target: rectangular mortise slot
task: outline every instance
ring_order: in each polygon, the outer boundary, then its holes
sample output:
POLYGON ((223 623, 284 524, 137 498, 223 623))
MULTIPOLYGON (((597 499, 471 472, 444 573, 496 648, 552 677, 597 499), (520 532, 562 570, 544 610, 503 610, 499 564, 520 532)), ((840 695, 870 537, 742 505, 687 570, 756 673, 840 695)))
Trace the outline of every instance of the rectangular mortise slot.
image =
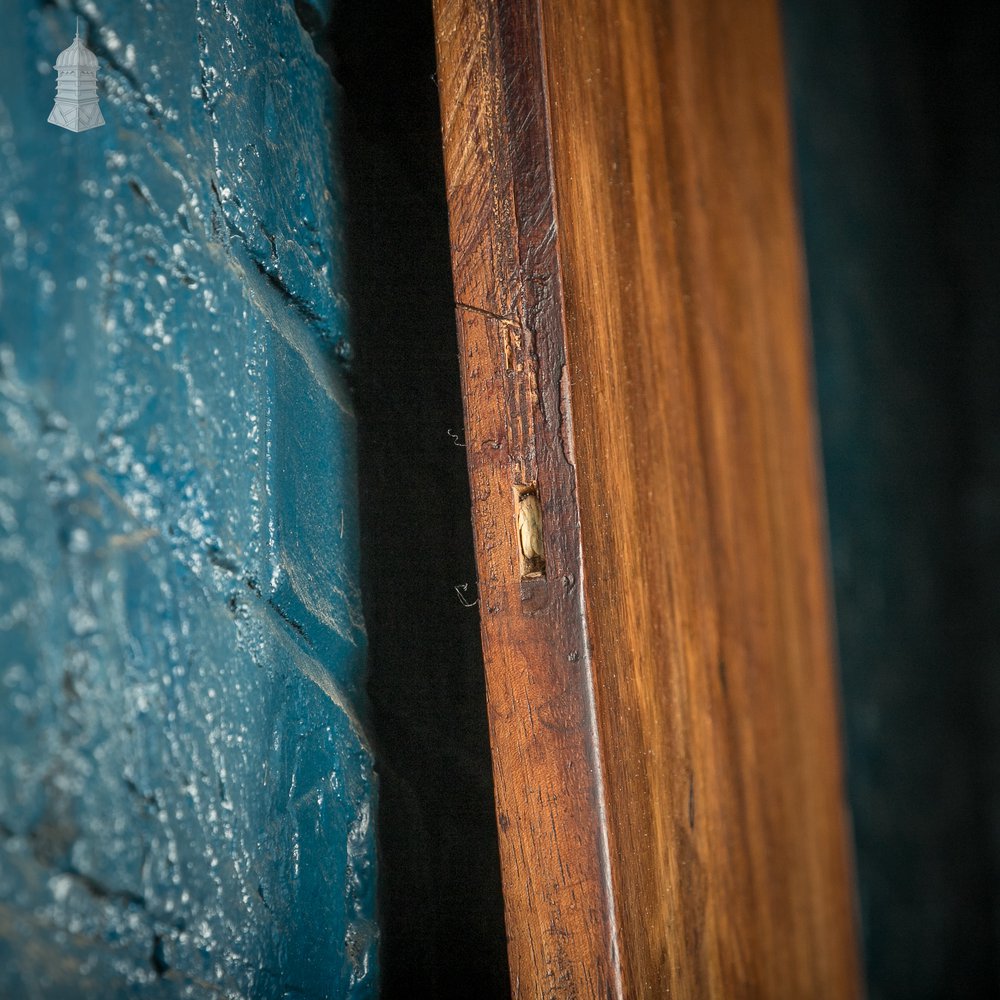
POLYGON ((514 488, 515 500, 517 537, 519 556, 520 575, 522 580, 545 577, 545 557, 541 507, 539 503, 536 484, 527 485, 515 484, 514 488))

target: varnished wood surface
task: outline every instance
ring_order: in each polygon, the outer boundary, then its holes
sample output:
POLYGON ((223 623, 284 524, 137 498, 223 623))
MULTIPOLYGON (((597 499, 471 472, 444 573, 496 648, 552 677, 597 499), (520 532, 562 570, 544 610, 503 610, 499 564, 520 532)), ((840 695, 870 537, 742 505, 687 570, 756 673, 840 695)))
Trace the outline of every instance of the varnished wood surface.
POLYGON ((844 808, 803 290, 776 10, 769 0, 492 0, 436 0, 439 72, 469 459, 513 994, 526 997, 849 997, 858 992, 851 872, 844 808), (526 493, 538 499, 543 571, 526 574, 522 503, 526 493))

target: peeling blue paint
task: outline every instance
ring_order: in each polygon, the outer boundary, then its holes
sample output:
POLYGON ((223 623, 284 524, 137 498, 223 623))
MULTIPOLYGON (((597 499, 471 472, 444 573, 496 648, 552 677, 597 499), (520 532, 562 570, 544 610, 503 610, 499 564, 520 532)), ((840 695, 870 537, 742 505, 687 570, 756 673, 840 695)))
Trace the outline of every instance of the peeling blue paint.
MULTIPOLYGON (((83 0, 72 10, 10 0, 0 41, 0 736, 0 996, 349 997, 375 995, 377 982, 372 754, 365 735, 362 697, 366 643, 360 601, 354 416, 341 369, 350 359, 343 288, 340 183, 329 145, 339 106, 336 86, 291 2, 200 0, 163 4, 83 0), (78 9, 88 46, 99 56, 106 128, 75 135, 45 124, 56 80, 50 64, 72 35, 78 9)), ((300 4, 318 24, 330 14, 325 4, 300 4)))

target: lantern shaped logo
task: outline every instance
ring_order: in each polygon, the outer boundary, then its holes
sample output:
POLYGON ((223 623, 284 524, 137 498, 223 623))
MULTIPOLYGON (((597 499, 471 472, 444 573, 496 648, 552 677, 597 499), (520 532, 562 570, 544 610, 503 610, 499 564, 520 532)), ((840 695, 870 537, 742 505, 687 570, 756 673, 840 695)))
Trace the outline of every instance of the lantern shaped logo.
POLYGON ((101 126, 105 124, 99 105, 97 91, 97 75, 98 61, 95 55, 85 47, 79 36, 79 17, 77 23, 77 34, 72 45, 59 54, 55 67, 58 76, 55 103, 47 122, 75 132, 79 132, 101 126))

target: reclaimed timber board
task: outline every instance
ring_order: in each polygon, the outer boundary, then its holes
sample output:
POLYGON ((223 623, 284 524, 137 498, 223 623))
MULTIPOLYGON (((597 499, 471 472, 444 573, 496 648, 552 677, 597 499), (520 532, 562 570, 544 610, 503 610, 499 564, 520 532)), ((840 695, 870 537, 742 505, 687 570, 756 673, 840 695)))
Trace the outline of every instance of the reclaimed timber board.
POLYGON ((808 341, 777 12, 770 0, 436 0, 435 12, 455 291, 512 987, 514 997, 850 997, 860 990, 808 341))

